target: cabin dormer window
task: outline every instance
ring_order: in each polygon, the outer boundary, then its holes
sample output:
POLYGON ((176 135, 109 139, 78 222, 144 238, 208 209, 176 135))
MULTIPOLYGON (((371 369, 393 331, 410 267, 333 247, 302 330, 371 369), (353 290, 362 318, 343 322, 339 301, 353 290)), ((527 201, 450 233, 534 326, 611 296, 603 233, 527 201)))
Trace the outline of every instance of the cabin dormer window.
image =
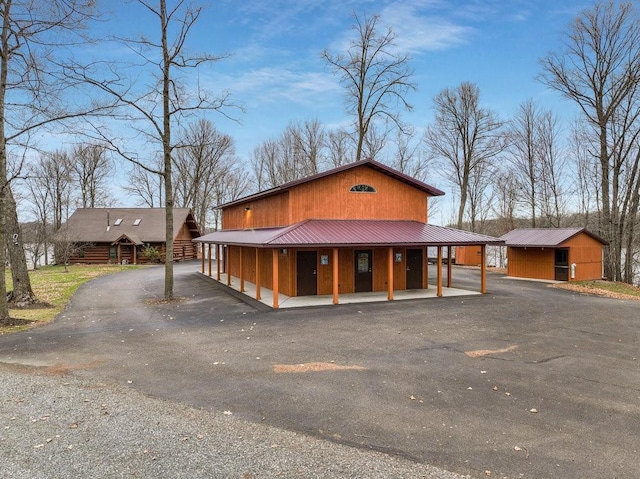
POLYGON ((369 185, 365 184, 358 184, 351 187, 350 192, 371 193, 375 193, 377 190, 373 187, 369 185))

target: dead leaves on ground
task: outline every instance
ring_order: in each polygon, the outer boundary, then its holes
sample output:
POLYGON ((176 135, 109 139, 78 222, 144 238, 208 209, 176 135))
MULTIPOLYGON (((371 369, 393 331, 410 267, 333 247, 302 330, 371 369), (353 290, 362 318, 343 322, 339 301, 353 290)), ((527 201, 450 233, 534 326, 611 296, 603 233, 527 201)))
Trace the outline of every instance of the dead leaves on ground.
POLYGON ((309 362, 311 363, 293 364, 288 365, 286 364, 277 364, 273 366, 273 372, 278 373, 299 373, 314 372, 331 371, 354 370, 365 370, 366 368, 362 366, 352 365, 340 365, 333 362, 325 363, 327 362, 309 362))
POLYGON ((518 348, 517 344, 508 347, 500 349, 492 350, 481 350, 465 351, 465 354, 470 357, 478 357, 496 354, 506 353, 514 350, 518 348))

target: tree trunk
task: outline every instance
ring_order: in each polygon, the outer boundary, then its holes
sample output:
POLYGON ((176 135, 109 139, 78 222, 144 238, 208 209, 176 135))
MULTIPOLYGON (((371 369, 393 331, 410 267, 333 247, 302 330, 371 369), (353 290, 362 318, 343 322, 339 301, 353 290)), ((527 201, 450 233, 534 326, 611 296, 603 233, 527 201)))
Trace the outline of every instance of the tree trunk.
POLYGON ((11 2, 5 2, 2 23, 2 29, 0 51, 0 321, 10 319, 6 295, 6 250, 4 246, 6 237, 5 212, 7 207, 5 197, 8 189, 7 174, 7 154, 5 130, 5 105, 7 84, 9 49, 9 36, 11 32, 10 17, 11 2))
POLYGON ((7 249, 13 283, 13 291, 9 293, 7 297, 11 305, 18 308, 27 306, 39 302, 33 292, 27 267, 24 246, 22 236, 19 225, 15 200, 9 185, 6 186, 5 208, 5 233, 7 249))
POLYGON ((173 205, 174 201, 172 179, 171 134, 170 85, 171 81, 170 70, 171 62, 169 56, 167 42, 167 25, 166 0, 161 0, 160 5, 162 24, 163 75, 163 131, 162 135, 164 163, 165 205, 166 221, 165 278, 164 299, 168 301, 173 299, 174 280, 173 273, 173 205))

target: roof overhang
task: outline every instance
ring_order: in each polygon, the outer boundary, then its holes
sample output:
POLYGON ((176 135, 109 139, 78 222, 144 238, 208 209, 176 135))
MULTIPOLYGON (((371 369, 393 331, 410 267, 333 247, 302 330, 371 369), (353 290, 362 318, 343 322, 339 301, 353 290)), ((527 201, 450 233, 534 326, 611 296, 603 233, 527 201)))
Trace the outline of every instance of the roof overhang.
POLYGON ((113 245, 120 243, 128 242, 135 245, 142 245, 143 243, 137 236, 133 235, 125 234, 120 235, 115 241, 112 242, 113 245))
POLYGON ((192 240, 199 243, 237 245, 264 248, 304 247, 422 246, 504 245, 504 241, 495 237, 413 221, 375 220, 307 220, 287 227, 234 230, 224 230, 208 234, 192 240))
POLYGON ((409 185, 431 196, 443 196, 445 193, 441 190, 418 180, 383 164, 370 159, 367 159, 351 163, 306 177, 295 180, 230 202, 215 207, 221 209, 239 205, 271 196, 288 192, 292 188, 304 184, 345 171, 360 167, 368 167, 393 178, 401 182, 409 185))
POLYGON ((580 234, 584 234, 606 246, 608 242, 602 238, 586 229, 574 227, 575 228, 519 228, 502 235, 500 239, 504 240, 506 245, 511 248, 556 248, 561 247, 571 239, 580 234))

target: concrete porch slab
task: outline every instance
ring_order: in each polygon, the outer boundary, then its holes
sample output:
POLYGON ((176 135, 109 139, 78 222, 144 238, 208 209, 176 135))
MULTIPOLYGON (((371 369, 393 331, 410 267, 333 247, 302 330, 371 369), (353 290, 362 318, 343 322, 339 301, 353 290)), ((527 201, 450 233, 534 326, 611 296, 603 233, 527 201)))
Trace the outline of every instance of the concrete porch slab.
MULTIPOLYGON (((260 299, 256 300, 256 284, 244 280, 244 291, 240 291, 240 278, 231 275, 230 285, 227 285, 227 274, 222 272, 220 281, 205 274, 199 273, 206 278, 241 294, 240 298, 252 302, 256 301, 272 309, 273 305, 273 291, 264 287, 260 287, 260 299)), ((279 309, 296 308, 333 305, 333 295, 316 295, 292 297, 280 293, 278 297, 279 309)), ((340 304, 348 304, 378 302, 388 301, 387 291, 379 292, 354 293, 340 294, 338 300, 340 304)), ((397 290, 393 292, 393 301, 437 298, 436 284, 429 284, 429 289, 409 290, 397 290)), ((456 288, 442 287, 442 297, 468 296, 482 294, 479 292, 456 288)))

